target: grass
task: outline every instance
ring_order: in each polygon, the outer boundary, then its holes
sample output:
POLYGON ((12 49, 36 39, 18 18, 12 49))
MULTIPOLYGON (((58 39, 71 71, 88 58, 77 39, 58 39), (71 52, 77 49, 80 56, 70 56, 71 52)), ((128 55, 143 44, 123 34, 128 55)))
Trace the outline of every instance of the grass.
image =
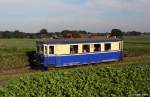
POLYGON ((1 49, 0 47, 1 50, 0 51, 6 53, 25 53, 27 51, 35 50, 35 41, 37 40, 33 39, 0 39, 0 45, 1 49))
POLYGON ((124 40, 124 52, 126 55, 126 56, 130 57, 145 56, 149 56, 150 54, 150 36, 142 36, 140 37, 126 37, 124 40))
POLYGON ((9 69, 20 67, 23 67, 29 64, 28 61, 27 52, 34 51, 36 49, 35 46, 35 41, 37 40, 31 39, 0 39, 0 65, 1 66, 0 70, 9 69))

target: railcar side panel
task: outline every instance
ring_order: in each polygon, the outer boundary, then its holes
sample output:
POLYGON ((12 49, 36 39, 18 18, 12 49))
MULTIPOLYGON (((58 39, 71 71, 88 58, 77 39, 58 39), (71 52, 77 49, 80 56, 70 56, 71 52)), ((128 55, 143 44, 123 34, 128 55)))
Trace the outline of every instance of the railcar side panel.
POLYGON ((110 52, 101 52, 93 53, 77 54, 64 55, 54 56, 48 56, 44 57, 43 64, 44 62, 44 66, 48 66, 48 64, 51 64, 57 67, 61 67, 65 66, 76 65, 85 64, 96 63, 101 62, 114 61, 122 59, 122 51, 114 51, 110 52))

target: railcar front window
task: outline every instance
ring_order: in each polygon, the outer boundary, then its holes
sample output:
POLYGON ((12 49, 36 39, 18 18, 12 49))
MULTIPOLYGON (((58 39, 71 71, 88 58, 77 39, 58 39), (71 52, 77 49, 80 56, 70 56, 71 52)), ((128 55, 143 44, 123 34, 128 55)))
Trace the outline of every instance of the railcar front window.
POLYGON ((83 51, 83 53, 90 52, 90 45, 83 45, 82 53, 83 51))
POLYGON ((105 46, 105 51, 107 51, 111 50, 111 43, 106 43, 105 46))
POLYGON ((39 53, 43 53, 43 45, 39 45, 38 47, 37 45, 37 52, 39 53))
POLYGON ((43 53, 44 49, 44 46, 42 44, 40 51, 41 52, 43 53))
POLYGON ((101 45, 99 44, 94 44, 94 52, 98 52, 101 51, 101 45))
POLYGON ((54 46, 49 46, 49 54, 54 54, 54 46))
POLYGON ((78 53, 78 45, 71 45, 70 48, 70 54, 73 54, 78 53))

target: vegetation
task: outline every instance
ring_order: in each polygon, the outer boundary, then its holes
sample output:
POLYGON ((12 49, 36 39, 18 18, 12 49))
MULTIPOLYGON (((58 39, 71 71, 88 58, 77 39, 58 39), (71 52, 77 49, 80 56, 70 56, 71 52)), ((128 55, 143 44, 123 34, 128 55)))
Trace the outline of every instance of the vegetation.
POLYGON ((114 36, 118 38, 122 38, 123 36, 123 32, 119 29, 112 29, 111 34, 112 38, 114 36))
POLYGON ((27 53, 35 50, 36 49, 35 45, 35 41, 37 40, 31 39, 0 39, 0 68, 1 66, 0 70, 9 69, 20 67, 23 67, 29 64, 27 53))
POLYGON ((32 39, 39 38, 80 38, 83 33, 86 37, 87 36, 90 34, 92 35, 93 34, 85 31, 74 31, 76 30, 72 31, 68 30, 64 30, 60 32, 52 32, 50 33, 46 30, 48 29, 41 29, 39 32, 35 33, 30 33, 20 32, 19 30, 13 31, 0 31, 0 38, 28 38, 32 39))
POLYGON ((126 56, 131 57, 146 56, 150 56, 150 37, 149 36, 141 37, 140 36, 138 37, 132 36, 134 37, 125 37, 124 40, 125 40, 124 43, 124 52, 126 56))
POLYGON ((133 31, 129 31, 125 34, 131 36, 140 36, 141 34, 141 32, 133 31))
POLYGON ((99 68, 95 67, 89 68, 76 69, 61 71, 62 72, 45 73, 34 76, 30 78, 31 77, 24 77, 16 81, 14 81, 5 87, 1 88, 0 92, 3 96, 8 97, 6 96, 17 97, 49 97, 79 97, 110 97, 108 96, 115 97, 130 97, 140 95, 150 95, 150 85, 149 80, 150 82, 150 64, 146 65, 142 65, 140 66, 132 65, 125 68, 107 68, 99 68))
MULTIPOLYGON (((93 33, 85 31, 79 30, 80 31, 76 30, 64 30, 60 32, 48 32, 48 30, 46 29, 42 29, 38 32, 34 33, 28 33, 22 32, 18 30, 14 31, 0 31, 0 38, 27 38, 31 39, 46 38, 73 38, 88 37, 101 36, 99 35, 104 36, 105 36, 105 33, 93 33)), ((133 31, 123 32, 119 29, 112 29, 111 33, 107 33, 111 35, 108 36, 115 36, 119 38, 122 38, 124 36, 135 36, 146 35, 150 35, 150 33, 148 32, 146 32, 142 33, 144 32, 133 31)))

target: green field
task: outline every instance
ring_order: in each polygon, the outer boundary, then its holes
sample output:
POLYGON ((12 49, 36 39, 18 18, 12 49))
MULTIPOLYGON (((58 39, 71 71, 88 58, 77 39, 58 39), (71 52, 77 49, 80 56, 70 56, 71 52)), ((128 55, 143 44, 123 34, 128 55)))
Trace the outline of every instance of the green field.
POLYGON ((150 54, 150 36, 147 36, 143 37, 128 37, 124 39, 124 43, 125 41, 124 46, 124 51, 127 55, 129 57, 146 56, 146 55, 149 56, 150 54))
POLYGON ((20 67, 23 67, 29 64, 28 59, 27 53, 31 51, 34 51, 36 49, 35 46, 35 41, 37 40, 31 39, 0 39, 0 61, 1 59, 0 64, 0 68, 1 66, 0 70, 9 69, 20 67))
POLYGON ((6 83, 0 87, 0 94, 5 97, 23 97, 21 96, 30 97, 36 97, 34 96, 44 97, 51 96, 60 97, 64 96, 65 97, 109 97, 135 97, 139 96, 148 97, 150 96, 150 36, 143 36, 139 37, 124 37, 124 49, 125 57, 123 61, 107 63, 102 63, 98 64, 75 67, 65 68, 50 70, 47 72, 42 72, 39 70, 32 70, 29 65, 27 53, 35 50, 35 40, 29 39, 0 39, 0 67, 1 65, 0 72, 0 81, 10 80, 10 82, 6 83), (30 67, 26 69, 26 67, 30 67))

